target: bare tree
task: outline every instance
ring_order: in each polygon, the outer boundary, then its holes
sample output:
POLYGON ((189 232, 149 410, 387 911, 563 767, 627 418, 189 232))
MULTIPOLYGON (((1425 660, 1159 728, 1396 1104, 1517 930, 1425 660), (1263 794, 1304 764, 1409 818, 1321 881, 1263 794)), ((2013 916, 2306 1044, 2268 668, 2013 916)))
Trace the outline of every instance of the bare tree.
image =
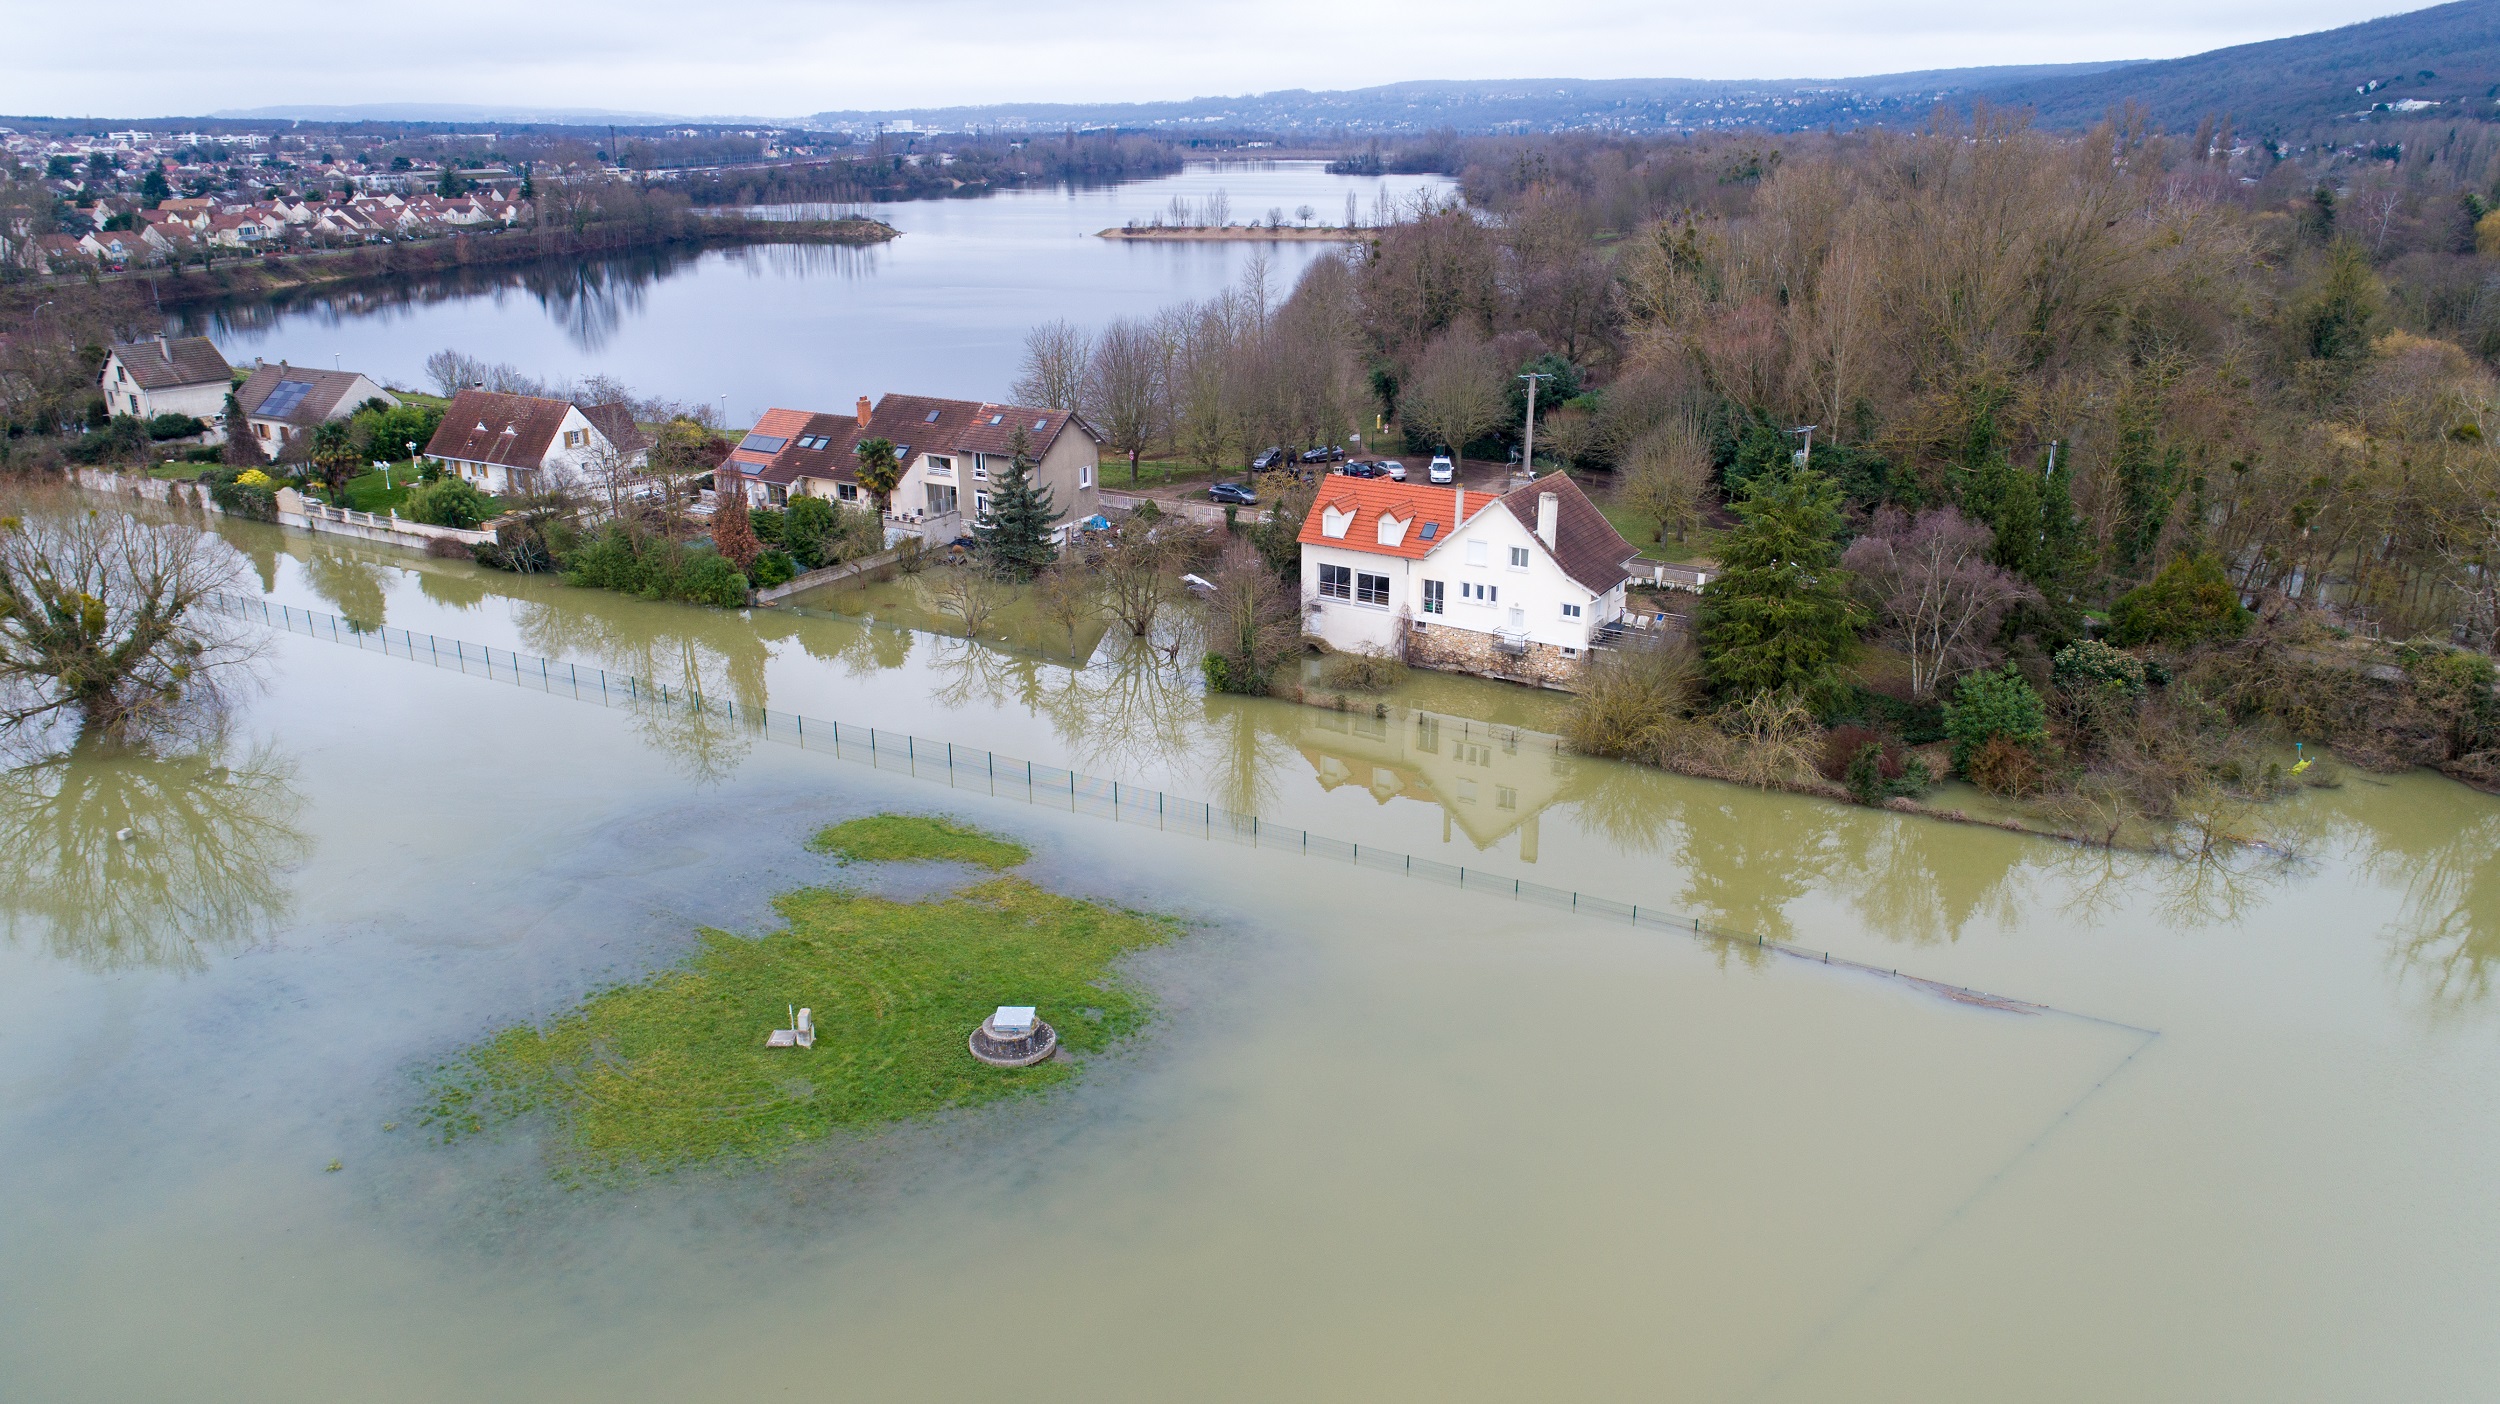
POLYGON ((1063 319, 1036 326, 1027 336, 1020 372, 1009 391, 1019 404, 1070 412, 1079 409, 1092 348, 1087 335, 1063 319))
POLYGON ((447 348, 429 355, 424 363, 427 376, 440 395, 446 398, 456 395, 460 390, 485 379, 487 368, 483 362, 456 350, 447 348))
POLYGON ((1713 471, 1709 452, 1698 431, 1686 421, 1673 421, 1638 440, 1624 456, 1622 485, 1616 490, 1618 503, 1658 523, 1656 539, 1662 540, 1670 529, 1680 543, 1701 521, 1713 471))
POLYGON ((1128 456, 1133 484, 1137 481, 1139 457, 1161 432, 1165 404, 1164 371, 1168 355, 1162 338, 1151 324, 1124 318, 1113 322, 1094 343, 1083 383, 1084 413, 1112 451, 1128 456))
POLYGON ((1949 507, 1922 512, 1914 520, 1898 508, 1885 508, 1843 557, 1843 567, 1855 574, 1866 596, 1910 658, 1912 693, 1929 698, 1949 672, 1991 661, 1993 639, 2004 616, 2018 604, 2039 602, 2038 594, 2020 578, 1988 561, 1994 533, 1949 507))
POLYGON ((1165 608, 1178 597, 1182 589, 1178 576, 1196 546, 1187 528, 1178 523, 1141 521, 1133 517, 1116 536, 1091 543, 1085 565, 1100 585, 1108 611, 1139 639, 1149 635, 1165 608))
POLYGON ((1414 368, 1401 394, 1401 418, 1448 448, 1455 455, 1463 453, 1466 443, 1498 424, 1508 411, 1507 388, 1490 346, 1463 325, 1445 332, 1430 344, 1414 368))
POLYGON ((923 607, 956 620, 968 639, 980 640, 993 621, 1006 599, 1004 587, 990 572, 966 566, 945 568, 918 587, 923 607))
POLYGON ((0 732, 74 712, 88 728, 114 737, 131 735, 186 705, 213 705, 253 650, 237 622, 213 606, 215 597, 240 585, 243 560, 225 541, 186 525, 149 523, 110 509, 93 509, 63 493, 18 494, 0 514, 0 732))
POLYGON ((1213 690, 1247 694, 1267 693, 1275 671, 1301 646, 1296 592, 1284 584, 1251 543, 1237 539, 1229 545, 1213 579, 1214 589, 1208 601, 1207 680, 1213 690))
POLYGON ((1102 594, 1096 582, 1083 568, 1073 563, 1064 562, 1042 573, 1035 582, 1034 598, 1038 611, 1045 620, 1061 629, 1069 646, 1073 650, 1078 632, 1101 616, 1104 605, 1102 594))

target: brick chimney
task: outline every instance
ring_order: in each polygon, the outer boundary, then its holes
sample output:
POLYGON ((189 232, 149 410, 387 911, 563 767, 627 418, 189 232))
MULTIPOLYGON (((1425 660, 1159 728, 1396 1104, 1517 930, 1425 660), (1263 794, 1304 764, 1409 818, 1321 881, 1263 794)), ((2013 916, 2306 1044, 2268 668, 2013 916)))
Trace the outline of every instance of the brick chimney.
POLYGON ((856 409, 856 421, 859 427, 865 428, 870 424, 872 416, 872 407, 870 399, 863 395, 858 398, 856 409))
POLYGON ((1539 493, 1536 534, 1550 550, 1555 550, 1559 510, 1559 500, 1557 494, 1550 492, 1539 493))

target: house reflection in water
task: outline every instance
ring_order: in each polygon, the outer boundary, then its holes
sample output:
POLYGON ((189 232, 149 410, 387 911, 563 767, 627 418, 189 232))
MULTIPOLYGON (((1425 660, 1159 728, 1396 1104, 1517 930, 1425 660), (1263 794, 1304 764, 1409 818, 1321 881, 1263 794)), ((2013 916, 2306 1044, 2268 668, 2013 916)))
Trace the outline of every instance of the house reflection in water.
POLYGON ((1461 831, 1479 852, 1490 849, 1516 832, 1521 862, 1538 861, 1539 813, 1562 797, 1569 770, 1557 751, 1556 738, 1533 731, 1418 711, 1384 717, 1312 710, 1294 740, 1325 792, 1351 785, 1366 789, 1381 806, 1400 799, 1436 805, 1442 810, 1444 843, 1461 831))

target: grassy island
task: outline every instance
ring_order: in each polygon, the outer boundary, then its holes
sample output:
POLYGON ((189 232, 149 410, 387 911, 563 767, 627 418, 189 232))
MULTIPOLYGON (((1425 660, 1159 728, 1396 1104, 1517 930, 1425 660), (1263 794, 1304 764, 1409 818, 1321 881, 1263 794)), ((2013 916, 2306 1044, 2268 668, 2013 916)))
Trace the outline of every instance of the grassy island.
MULTIPOLYGON (((1071 1053, 1099 1050, 1143 1026, 1149 1001, 1112 969, 1121 956, 1172 938, 1177 921, 1056 894, 1011 874, 922 901, 904 902, 837 888, 805 888, 775 900, 785 928, 755 939, 708 928, 687 960, 643 980, 599 992, 547 1024, 504 1029, 440 1069, 424 1119, 449 1142, 531 1115, 548 1118, 550 1158, 565 1176, 668 1169, 723 1157, 761 1159, 824 1136, 1036 1092, 1075 1075, 1065 1061, 1006 1071, 976 1062, 965 1045, 969 1032, 1000 1004, 1035 1004, 1071 1053), (765 1033, 786 1024, 788 1005, 811 1006, 819 1033, 814 1049, 765 1049, 765 1033)), ((886 814, 826 829, 811 846, 855 861, 957 860, 1000 869, 1023 861, 1023 846, 945 820, 886 814)))

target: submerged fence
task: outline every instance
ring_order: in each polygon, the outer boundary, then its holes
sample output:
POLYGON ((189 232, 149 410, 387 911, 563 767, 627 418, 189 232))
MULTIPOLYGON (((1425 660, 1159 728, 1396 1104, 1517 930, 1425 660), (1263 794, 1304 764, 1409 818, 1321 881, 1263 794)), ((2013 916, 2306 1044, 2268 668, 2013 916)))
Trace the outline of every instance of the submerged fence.
POLYGON ((704 713, 764 739, 901 775, 1098 818, 1270 851, 1296 853, 1664 933, 1672 933, 1897 980, 1959 1002, 2023 1014, 2053 1012, 2150 1034, 2134 1026, 1977 991, 1731 928, 1654 905, 1631 903, 1313 833, 1213 804, 916 734, 737 704, 635 676, 388 626, 365 630, 336 615, 271 603, 258 597, 226 595, 216 601, 226 611, 289 632, 613 708, 704 713))

